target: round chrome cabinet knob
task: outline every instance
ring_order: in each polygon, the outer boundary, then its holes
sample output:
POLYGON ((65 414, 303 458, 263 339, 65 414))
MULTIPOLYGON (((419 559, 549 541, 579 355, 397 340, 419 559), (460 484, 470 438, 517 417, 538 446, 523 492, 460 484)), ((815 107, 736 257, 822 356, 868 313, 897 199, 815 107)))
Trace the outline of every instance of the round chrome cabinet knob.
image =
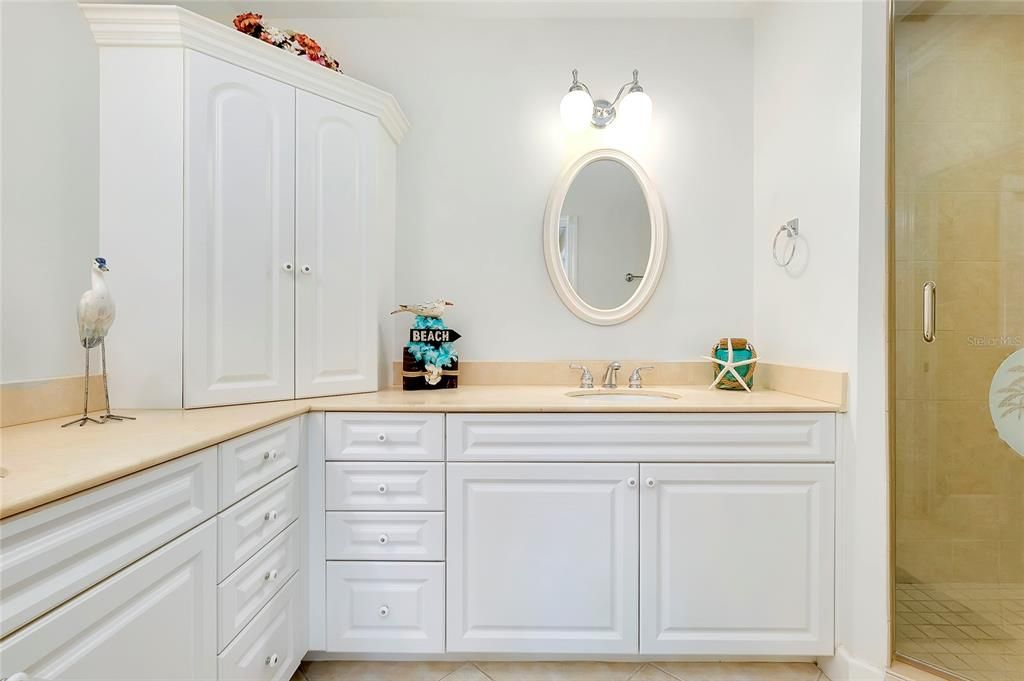
POLYGON ((636 487, 637 485, 637 479, 632 477, 631 477, 627 479, 627 483, 629 487, 636 487))
POLYGON ((645 482, 646 486, 650 488, 654 487, 656 483, 655 479, 652 477, 648 477, 645 482))
POLYGON ((279 575, 278 570, 274 569, 268 571, 265 575, 265 581, 276 581, 279 575))
POLYGON ((265 513, 264 518, 267 521, 275 521, 278 517, 278 513, 276 510, 272 510, 265 513))
POLYGON ((267 461, 275 461, 278 457, 277 451, 272 449, 264 453, 264 459, 267 461))
POLYGON ((384 433, 379 433, 376 438, 378 442, 384 443, 387 439, 387 435, 384 433))
POLYGON ((377 489, 380 494, 386 494, 388 490, 387 484, 381 483, 378 487, 377 489))
POLYGON ((383 618, 388 616, 390 612, 390 608, 386 605, 382 605, 378 610, 379 616, 383 618))
POLYGON ((300 271, 304 274, 309 274, 313 271, 312 270, 311 266, 307 265, 303 265, 300 269, 300 271))
POLYGON ((265 665, 269 667, 275 667, 279 663, 280 659, 278 654, 272 654, 267 656, 265 660, 265 665))
POLYGON ((282 264, 282 269, 286 272, 290 272, 294 270, 294 266, 292 262, 286 262, 282 264))
POLYGON ((386 534, 381 534, 378 539, 378 541, 381 545, 385 545, 389 543, 389 536, 386 534))

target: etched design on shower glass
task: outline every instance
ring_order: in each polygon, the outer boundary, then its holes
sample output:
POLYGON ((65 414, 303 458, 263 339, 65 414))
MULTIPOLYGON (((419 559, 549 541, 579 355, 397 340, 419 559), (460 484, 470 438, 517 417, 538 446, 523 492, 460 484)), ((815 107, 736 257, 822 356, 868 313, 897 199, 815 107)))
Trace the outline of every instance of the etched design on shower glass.
POLYGON ((1018 454, 1024 457, 1024 348, 1007 357, 994 375, 990 390, 989 400, 992 419, 1002 440, 1018 454))

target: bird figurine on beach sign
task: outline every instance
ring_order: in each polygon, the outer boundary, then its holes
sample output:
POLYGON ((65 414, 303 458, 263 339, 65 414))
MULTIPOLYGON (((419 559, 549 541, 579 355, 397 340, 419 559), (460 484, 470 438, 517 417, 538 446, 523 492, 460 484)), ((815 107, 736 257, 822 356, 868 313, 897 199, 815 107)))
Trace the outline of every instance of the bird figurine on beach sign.
POLYGON ((404 312, 408 312, 418 316, 433 318, 441 318, 448 307, 455 304, 451 302, 443 299, 438 299, 430 302, 410 305, 400 304, 397 309, 391 312, 392 315, 404 312))
POLYGON ((401 305, 390 314, 408 312, 415 315, 408 342, 403 351, 402 382, 404 390, 418 390, 456 388, 458 381, 458 357, 452 343, 462 336, 454 330, 448 328, 442 318, 446 310, 454 304, 444 298, 419 304, 401 305))
POLYGON ((109 270, 106 259, 102 257, 95 257, 91 267, 91 288, 83 293, 77 306, 77 322, 80 341, 85 350, 85 394, 82 417, 61 426, 64 427, 75 424, 82 426, 88 422, 100 424, 107 421, 134 420, 134 417, 112 414, 110 408, 105 347, 105 340, 114 321, 116 309, 104 276, 109 270), (98 346, 101 350, 102 373, 105 402, 105 413, 97 420, 88 415, 89 400, 90 350, 98 346))

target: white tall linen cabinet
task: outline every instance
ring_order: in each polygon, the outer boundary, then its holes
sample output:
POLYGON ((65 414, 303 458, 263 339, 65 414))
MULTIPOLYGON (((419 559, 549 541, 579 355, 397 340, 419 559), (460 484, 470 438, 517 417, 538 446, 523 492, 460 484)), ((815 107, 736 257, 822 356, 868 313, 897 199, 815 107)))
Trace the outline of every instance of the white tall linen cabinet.
POLYGON ((112 400, 117 407, 187 408, 371 391, 386 377, 392 333, 381 329, 394 296, 394 209, 396 146, 409 126, 393 96, 176 6, 81 5, 100 49, 100 254, 110 262, 110 282, 119 312, 108 346, 112 400))

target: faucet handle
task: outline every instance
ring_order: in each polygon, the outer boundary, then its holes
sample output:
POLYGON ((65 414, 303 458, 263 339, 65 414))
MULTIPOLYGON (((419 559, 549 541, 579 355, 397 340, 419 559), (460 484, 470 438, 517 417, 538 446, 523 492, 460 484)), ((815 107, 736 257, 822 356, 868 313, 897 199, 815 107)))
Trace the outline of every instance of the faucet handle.
POLYGON ((589 369, 585 366, 581 364, 570 364, 568 368, 582 370, 579 387, 582 389, 592 389, 594 386, 593 377, 589 369))
POLYGON ((634 369, 631 374, 629 380, 629 387, 636 389, 642 388, 642 384, 641 371, 646 370, 653 370, 654 366, 641 366, 634 369))

